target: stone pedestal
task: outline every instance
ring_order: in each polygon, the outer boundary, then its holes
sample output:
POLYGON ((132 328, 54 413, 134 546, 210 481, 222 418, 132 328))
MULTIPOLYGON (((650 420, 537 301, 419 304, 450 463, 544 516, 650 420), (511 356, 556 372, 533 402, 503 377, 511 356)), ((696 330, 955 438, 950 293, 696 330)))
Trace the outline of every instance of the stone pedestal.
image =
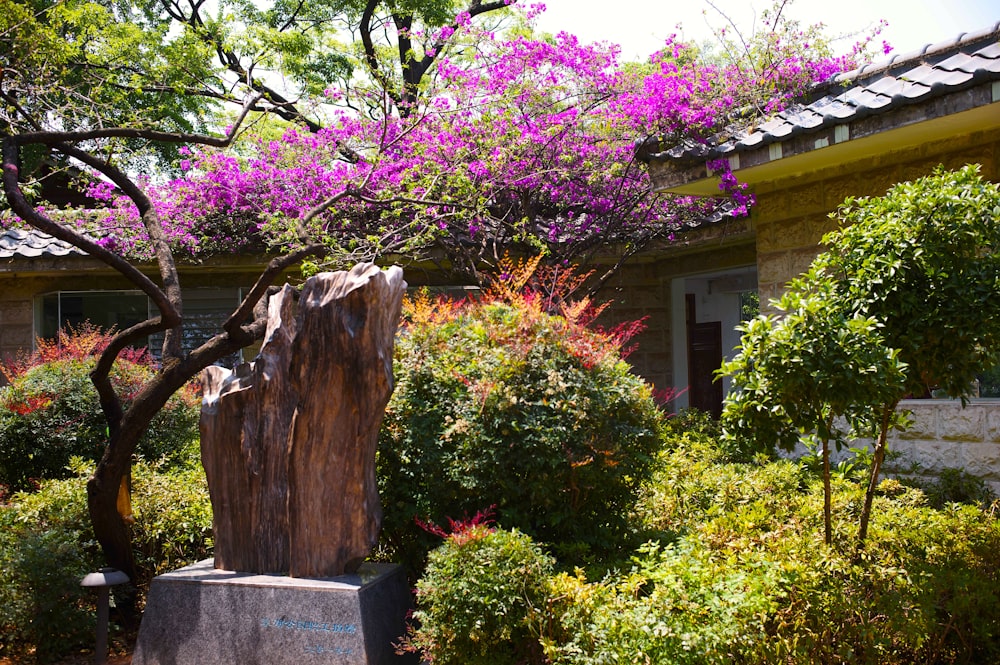
POLYGON ((394 646, 405 633, 405 618, 411 602, 403 568, 388 564, 363 564, 357 574, 321 579, 239 573, 214 569, 211 559, 155 578, 152 582, 132 662, 136 665, 295 665, 309 664, 358 665, 384 665, 417 662, 413 659, 396 656, 394 646))

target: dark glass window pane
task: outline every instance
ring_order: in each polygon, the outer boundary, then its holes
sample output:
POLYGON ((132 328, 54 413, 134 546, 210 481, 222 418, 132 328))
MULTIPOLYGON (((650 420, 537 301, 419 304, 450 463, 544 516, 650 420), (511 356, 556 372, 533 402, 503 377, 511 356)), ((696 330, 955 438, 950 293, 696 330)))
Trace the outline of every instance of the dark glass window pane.
POLYGON ((979 388, 979 396, 985 398, 1000 398, 1000 365, 988 371, 983 373, 978 376, 979 388))
MULTIPOLYGON (((150 305, 146 295, 139 292, 95 291, 91 292, 60 292, 39 297, 36 315, 37 334, 42 338, 54 339, 59 328, 69 325, 75 327, 87 321, 104 330, 123 330, 148 318, 150 305)), ((202 344, 220 331, 224 323, 240 303, 241 293, 240 288, 203 288, 183 291, 185 324, 182 348, 187 352, 202 344)), ((164 337, 161 333, 148 338, 149 350, 154 357, 159 358, 164 337)), ((234 354, 219 361, 221 365, 232 367, 241 362, 240 354, 234 354)))
POLYGON ((126 329, 146 319, 148 314, 148 301, 146 295, 133 292, 62 292, 42 297, 39 336, 48 339, 54 338, 58 329, 69 326, 75 328, 87 321, 105 331, 126 329))

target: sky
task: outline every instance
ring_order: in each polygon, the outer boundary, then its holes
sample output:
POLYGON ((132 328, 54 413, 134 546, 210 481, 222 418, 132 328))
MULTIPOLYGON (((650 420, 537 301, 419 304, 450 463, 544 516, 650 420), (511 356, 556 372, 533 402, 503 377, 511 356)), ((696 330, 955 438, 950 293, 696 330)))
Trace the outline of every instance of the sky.
MULTIPOLYGON (((705 0, 520 0, 525 5, 541 2, 547 7, 538 24, 541 29, 550 32, 568 31, 586 42, 608 41, 621 45, 623 58, 627 60, 643 59, 659 48, 670 34, 676 32, 686 40, 698 42, 712 37, 708 22, 717 27, 725 25, 726 19, 705 0)), ((804 24, 825 23, 830 35, 856 33, 870 29, 883 19, 889 22, 879 37, 894 47, 893 53, 905 54, 931 43, 935 43, 1000 22, 1000 3, 996 0, 795 0, 787 5, 786 13, 804 24)), ((743 33, 752 35, 755 15, 770 5, 768 0, 714 0, 713 4, 736 23, 743 33)), ((845 52, 855 40, 842 40, 845 52)))

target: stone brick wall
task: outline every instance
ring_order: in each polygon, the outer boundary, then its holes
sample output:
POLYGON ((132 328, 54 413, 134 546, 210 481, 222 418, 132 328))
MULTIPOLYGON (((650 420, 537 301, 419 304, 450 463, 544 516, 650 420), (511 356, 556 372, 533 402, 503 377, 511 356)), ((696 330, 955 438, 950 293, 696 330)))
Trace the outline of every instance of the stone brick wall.
POLYGON ((645 330, 630 342, 636 346, 628 359, 637 373, 651 383, 662 388, 669 384, 671 378, 672 352, 670 341, 671 318, 669 282, 665 283, 656 263, 635 263, 627 266, 614 278, 612 283, 597 294, 597 301, 611 300, 612 304, 602 317, 601 324, 609 328, 623 322, 644 320, 645 330))
POLYGON ((0 299, 0 358, 7 358, 16 355, 19 350, 30 349, 32 344, 33 319, 32 298, 15 297, 0 299))
POLYGON ((900 406, 912 412, 913 424, 905 432, 893 433, 889 440, 889 449, 899 455, 886 466, 889 473, 909 473, 914 465, 918 470, 918 474, 934 475, 948 468, 960 468, 985 480, 1000 495, 1000 402, 974 401, 963 407, 958 400, 906 400, 900 406))
MULTIPOLYGON (((970 402, 964 408, 959 400, 943 399, 904 400, 899 407, 911 411, 912 425, 903 432, 891 432, 888 439, 889 455, 883 469, 887 475, 932 479, 946 469, 962 469, 988 483, 995 492, 1000 496, 1000 402, 984 400, 970 402)), ((836 462, 853 455, 846 449, 831 454, 836 462)), ((872 447, 871 440, 858 440, 851 445, 872 447)), ((807 451, 800 446, 792 456, 799 456, 807 451)))

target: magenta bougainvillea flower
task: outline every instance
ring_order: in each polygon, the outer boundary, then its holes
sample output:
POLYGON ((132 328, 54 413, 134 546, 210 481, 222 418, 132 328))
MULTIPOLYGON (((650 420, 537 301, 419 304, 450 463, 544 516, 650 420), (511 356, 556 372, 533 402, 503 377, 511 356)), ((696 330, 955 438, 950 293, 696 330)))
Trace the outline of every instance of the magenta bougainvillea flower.
MULTIPOLYGON (((601 245, 616 244, 636 250, 655 240, 670 240, 676 230, 724 205, 728 215, 746 215, 754 200, 721 161, 710 166, 721 174, 719 200, 652 195, 647 172, 635 157, 636 142, 653 136, 662 141, 710 141, 739 124, 773 112, 816 83, 855 65, 861 51, 836 59, 815 45, 815 30, 797 32, 796 24, 774 24, 742 62, 707 64, 696 49, 670 38, 646 63, 621 63, 617 46, 583 43, 565 32, 548 39, 502 39, 457 20, 465 44, 475 43, 476 49, 440 54, 416 107, 395 113, 385 92, 372 88, 326 91, 330 107, 324 129, 314 132, 290 126, 279 138, 247 138, 236 152, 190 146, 183 151, 179 178, 148 188, 175 250, 194 256, 223 252, 256 251, 323 239, 334 251, 333 257, 375 258, 387 254, 443 253, 460 270, 511 249, 546 252, 554 260, 575 260, 601 245), (335 105, 348 96, 356 105, 385 111, 374 115, 335 105)), ((99 182, 89 194, 107 202, 102 243, 139 259, 150 253, 133 203, 99 182)))

